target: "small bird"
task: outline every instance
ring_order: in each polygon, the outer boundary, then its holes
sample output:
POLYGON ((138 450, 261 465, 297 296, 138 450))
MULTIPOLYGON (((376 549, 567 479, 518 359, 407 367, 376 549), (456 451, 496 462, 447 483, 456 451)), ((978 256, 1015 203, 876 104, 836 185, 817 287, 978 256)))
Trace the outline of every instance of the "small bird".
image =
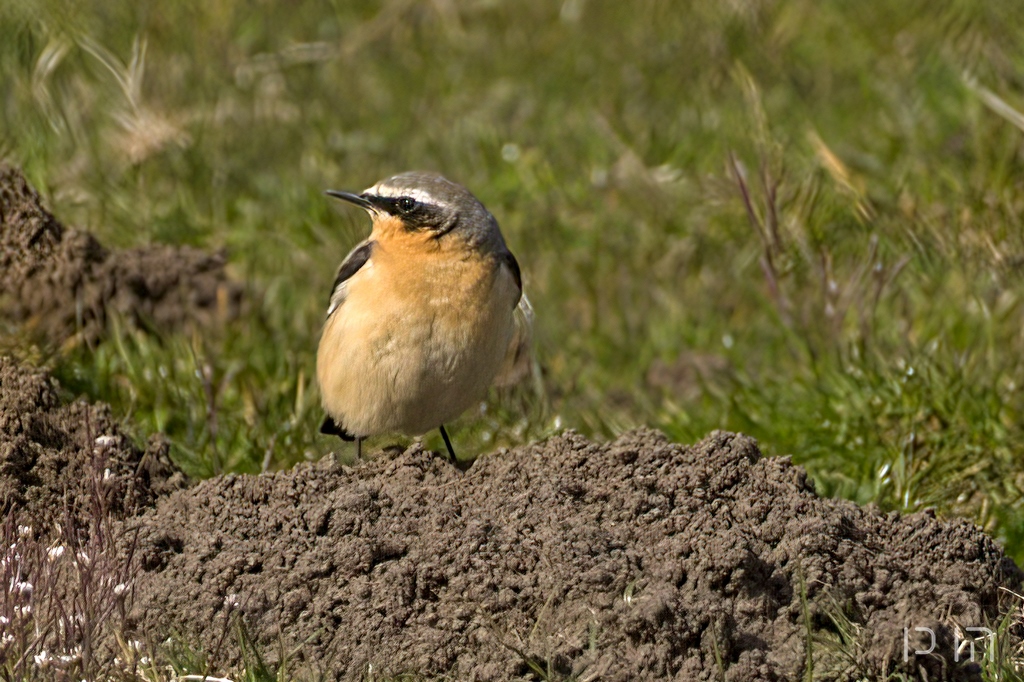
POLYGON ((338 268, 318 348, 317 374, 325 416, 320 432, 356 442, 360 458, 363 438, 388 433, 418 435, 438 427, 453 463, 456 457, 444 425, 483 398, 500 371, 510 369, 528 341, 532 310, 523 293, 519 264, 506 245, 495 218, 466 188, 435 173, 414 171, 389 177, 359 194, 330 190, 326 194, 363 208, 372 217, 372 234, 350 252, 338 268))

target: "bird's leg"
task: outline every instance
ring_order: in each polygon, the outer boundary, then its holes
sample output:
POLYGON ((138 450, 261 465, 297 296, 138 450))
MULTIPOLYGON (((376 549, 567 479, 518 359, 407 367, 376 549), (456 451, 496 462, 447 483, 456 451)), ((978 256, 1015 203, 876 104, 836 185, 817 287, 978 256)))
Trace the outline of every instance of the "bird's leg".
POLYGON ((357 436, 356 440, 357 448, 357 458, 362 461, 362 444, 363 438, 357 436))
POLYGON ((443 424, 439 428, 441 434, 446 446, 452 463, 456 464, 457 460, 451 442, 443 424))

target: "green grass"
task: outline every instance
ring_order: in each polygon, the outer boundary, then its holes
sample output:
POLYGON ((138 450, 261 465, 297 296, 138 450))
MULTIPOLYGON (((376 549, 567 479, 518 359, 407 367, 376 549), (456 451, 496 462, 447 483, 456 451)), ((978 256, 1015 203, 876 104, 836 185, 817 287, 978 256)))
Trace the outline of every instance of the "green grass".
POLYGON ((72 390, 110 401, 145 432, 168 432, 178 461, 195 474, 277 467, 326 453, 335 445, 316 436, 318 414, 313 362, 321 317, 337 262, 368 229, 364 217, 327 202, 324 188, 360 189, 391 173, 412 168, 434 168, 468 185, 496 215, 520 262, 537 315, 537 351, 544 387, 493 398, 484 415, 469 414, 450 430, 466 457, 570 427, 604 438, 638 424, 655 424, 681 440, 695 440, 714 427, 741 430, 758 438, 767 454, 790 454, 809 469, 822 492, 908 511, 928 506, 973 519, 995 533, 1018 561, 1024 560, 1024 224, 1024 81, 1024 4, 1012 1, 865 1, 655 2, 304 2, 300 3, 7 0, 0 8, 0 155, 23 167, 60 220, 92 229, 109 246, 160 242, 228 248, 234 275, 258 292, 246 317, 201 339, 120 332, 97 350, 45 355, 72 390))

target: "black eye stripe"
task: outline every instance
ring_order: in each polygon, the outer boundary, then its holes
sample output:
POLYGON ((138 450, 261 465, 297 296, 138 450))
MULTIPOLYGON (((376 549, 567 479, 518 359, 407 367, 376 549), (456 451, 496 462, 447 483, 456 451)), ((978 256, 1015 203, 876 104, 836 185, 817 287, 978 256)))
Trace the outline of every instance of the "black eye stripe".
POLYGON ((426 229, 431 230, 440 229, 446 222, 444 209, 438 205, 418 200, 409 196, 401 196, 393 197, 378 195, 365 194, 362 196, 375 206, 387 213, 401 219, 407 229, 412 230, 426 229))
POLYGON ((394 197, 390 197, 377 195, 368 198, 372 203, 381 208, 390 214, 404 217, 417 214, 424 211, 428 206, 408 196, 394 197))

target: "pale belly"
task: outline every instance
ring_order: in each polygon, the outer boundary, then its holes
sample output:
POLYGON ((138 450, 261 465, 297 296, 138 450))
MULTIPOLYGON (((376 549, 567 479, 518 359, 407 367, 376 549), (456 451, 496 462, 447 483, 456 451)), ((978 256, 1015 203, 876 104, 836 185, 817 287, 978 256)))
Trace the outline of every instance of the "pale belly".
POLYGON ((373 281, 374 272, 352 289, 347 299, 325 324, 318 353, 318 375, 324 409, 350 434, 361 437, 387 433, 421 434, 457 417, 484 397, 504 359, 513 333, 514 291, 507 273, 499 271, 464 288, 452 288, 450 283, 422 284, 413 296, 380 298, 376 293, 382 283, 373 281))

